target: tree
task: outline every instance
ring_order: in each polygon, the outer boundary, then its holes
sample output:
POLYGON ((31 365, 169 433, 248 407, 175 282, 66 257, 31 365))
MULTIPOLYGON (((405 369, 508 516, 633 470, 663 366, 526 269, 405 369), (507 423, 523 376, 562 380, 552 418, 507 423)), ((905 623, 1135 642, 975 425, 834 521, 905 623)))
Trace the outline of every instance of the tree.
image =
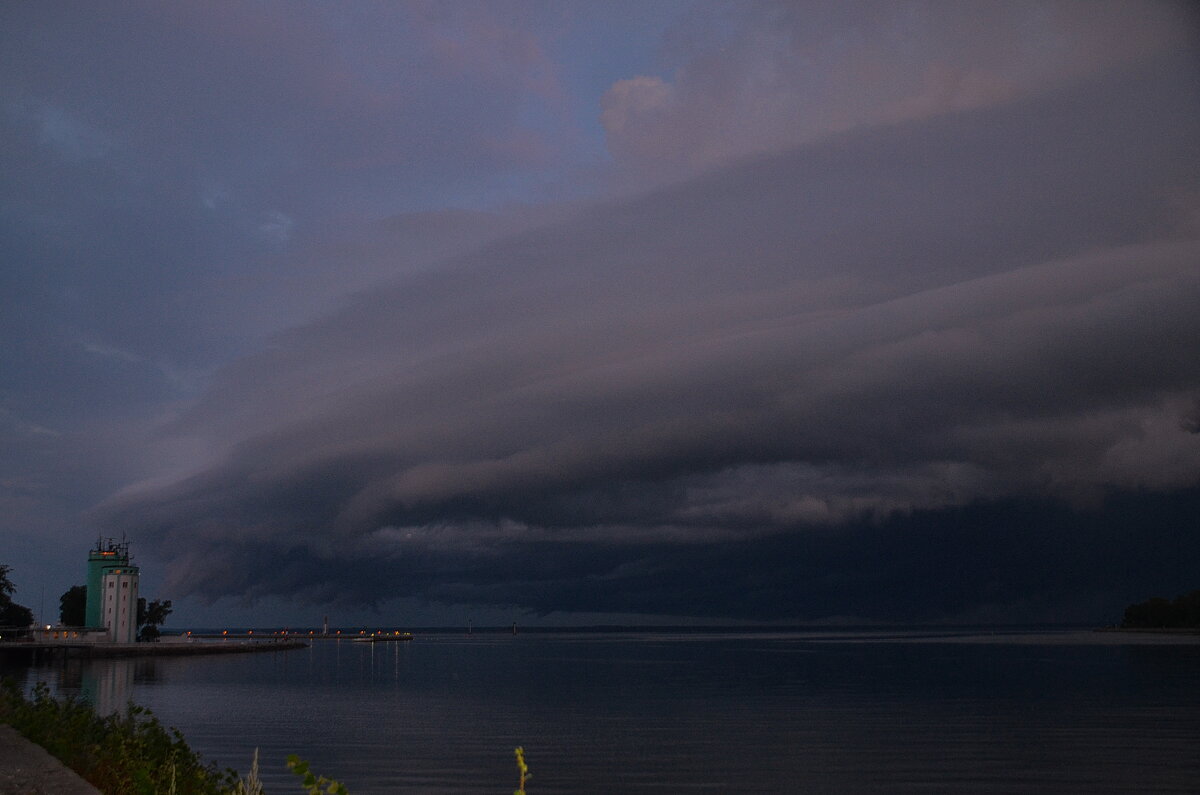
POLYGON ((11 596, 17 589, 8 578, 11 567, 0 563, 0 627, 13 627, 26 628, 33 624, 33 615, 30 609, 12 601, 11 596))
POLYGON ((87 585, 74 585, 60 596, 60 623, 65 626, 84 626, 86 619, 87 585))
POLYGON ((1174 601, 1159 597, 1152 598, 1144 602, 1131 605, 1126 608, 1122 626, 1129 628, 1200 628, 1200 590, 1176 597, 1174 601))
POLYGON ((156 641, 160 634, 158 627, 164 623, 167 617, 172 611, 172 604, 170 600, 155 600, 148 603, 143 597, 138 599, 137 617, 139 628, 138 637, 139 641, 156 641))

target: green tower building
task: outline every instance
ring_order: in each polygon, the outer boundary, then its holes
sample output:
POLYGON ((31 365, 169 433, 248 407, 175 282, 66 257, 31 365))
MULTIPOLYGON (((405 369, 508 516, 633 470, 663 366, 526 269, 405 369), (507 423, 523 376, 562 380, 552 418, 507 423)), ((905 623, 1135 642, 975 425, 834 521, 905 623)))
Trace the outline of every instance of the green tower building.
POLYGON ((132 567, 130 561, 129 546, 127 542, 118 543, 113 539, 98 539, 97 546, 89 552, 88 560, 85 623, 87 627, 106 627, 104 612, 104 595, 105 575, 119 569, 127 571, 131 569, 136 572, 136 567, 132 567))

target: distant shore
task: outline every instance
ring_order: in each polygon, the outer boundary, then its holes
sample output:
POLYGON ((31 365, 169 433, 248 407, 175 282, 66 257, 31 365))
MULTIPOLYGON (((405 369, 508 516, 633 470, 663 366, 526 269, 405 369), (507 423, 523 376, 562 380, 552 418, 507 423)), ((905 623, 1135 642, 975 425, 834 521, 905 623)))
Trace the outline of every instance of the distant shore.
POLYGON ((1189 635, 1200 635, 1200 628, 1193 627, 1103 627, 1094 631, 1101 632, 1148 634, 1189 635))

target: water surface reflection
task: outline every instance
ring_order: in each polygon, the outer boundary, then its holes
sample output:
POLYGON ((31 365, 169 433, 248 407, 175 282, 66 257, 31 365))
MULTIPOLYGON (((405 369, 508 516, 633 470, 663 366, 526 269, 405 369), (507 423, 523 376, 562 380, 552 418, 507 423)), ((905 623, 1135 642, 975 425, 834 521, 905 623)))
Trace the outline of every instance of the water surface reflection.
POLYGON ((513 746, 525 746, 538 793, 687 791, 960 792, 1192 792, 1200 774, 1193 738, 1200 735, 1200 643, 1123 643, 1092 634, 844 633, 670 633, 425 636, 408 643, 366 644, 320 640, 304 651, 156 661, 145 669, 120 660, 61 674, 57 688, 113 703, 131 697, 180 729, 196 749, 225 765, 245 768, 255 747, 261 748, 267 782, 285 791, 293 785, 281 764, 287 753, 304 755, 320 771, 344 781, 356 795, 389 792, 497 792, 514 785, 513 746))

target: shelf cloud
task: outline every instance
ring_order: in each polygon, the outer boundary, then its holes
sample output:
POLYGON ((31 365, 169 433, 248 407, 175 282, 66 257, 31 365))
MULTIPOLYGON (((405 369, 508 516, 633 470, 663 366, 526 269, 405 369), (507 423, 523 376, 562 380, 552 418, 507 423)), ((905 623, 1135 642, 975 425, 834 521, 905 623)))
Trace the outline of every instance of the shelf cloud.
MULTIPOLYGON (((161 445, 200 440, 188 470, 169 480, 130 486, 96 509, 99 523, 169 550, 172 588, 209 597, 384 601, 400 597, 531 609, 816 618, 836 612, 871 618, 973 616, 1059 599, 1058 587, 1099 594, 1114 565, 1098 563, 1055 584, 1036 573, 1099 536, 1118 552, 1135 544, 1111 524, 1138 513, 1137 495, 1159 507, 1158 533, 1196 547, 1181 523, 1200 486, 1200 312, 1200 84, 1193 52, 1128 58, 1036 94, 986 92, 937 114, 901 113, 799 142, 767 136, 748 153, 724 152, 695 176, 623 197, 576 206, 555 220, 496 239, 348 299, 340 310, 276 335, 267 348, 224 367, 194 406, 159 430, 161 445)), ((629 158, 664 146, 634 141, 636 116, 683 89, 645 81, 614 87, 605 113, 610 137, 629 158)))

